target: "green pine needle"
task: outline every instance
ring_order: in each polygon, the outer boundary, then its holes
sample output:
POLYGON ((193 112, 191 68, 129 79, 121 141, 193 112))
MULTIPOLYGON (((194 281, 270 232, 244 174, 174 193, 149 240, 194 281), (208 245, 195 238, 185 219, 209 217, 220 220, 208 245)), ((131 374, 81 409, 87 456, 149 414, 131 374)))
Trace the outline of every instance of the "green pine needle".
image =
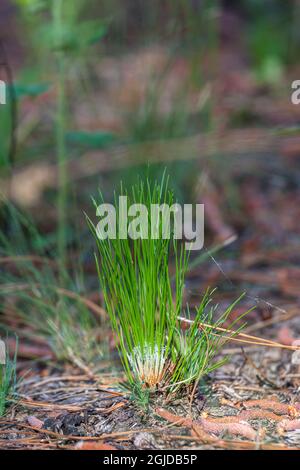
MULTIPOLYGON (((215 356, 229 338, 228 335, 217 333, 213 327, 222 325, 228 317, 233 308, 240 299, 233 303, 215 323, 213 319, 215 309, 211 305, 211 296, 213 291, 207 290, 197 310, 193 325, 186 330, 181 329, 179 318, 184 310, 183 300, 184 282, 188 264, 189 253, 186 252, 182 243, 171 235, 170 240, 162 237, 162 219, 160 220, 159 238, 120 239, 118 229, 120 225, 118 198, 115 194, 116 224, 116 239, 102 239, 97 236, 96 225, 87 217, 88 224, 95 238, 97 247, 96 264, 107 311, 116 336, 120 356, 131 392, 144 390, 147 395, 149 391, 165 391, 169 393, 189 390, 192 385, 197 383, 202 377, 223 364, 224 360, 214 361, 215 356), (170 272, 169 263, 173 256, 175 260, 175 277, 170 272), (204 328, 199 325, 204 322, 209 325, 204 328)), ((174 197, 168 186, 168 180, 164 175, 160 184, 140 181, 129 191, 120 190, 120 195, 128 196, 128 206, 134 203, 144 204, 148 210, 148 230, 151 234, 150 204, 167 204, 171 206, 174 202, 174 197)), ((187 306, 185 315, 189 318, 189 310, 187 306)), ((99 203, 103 203, 102 194, 99 203)))

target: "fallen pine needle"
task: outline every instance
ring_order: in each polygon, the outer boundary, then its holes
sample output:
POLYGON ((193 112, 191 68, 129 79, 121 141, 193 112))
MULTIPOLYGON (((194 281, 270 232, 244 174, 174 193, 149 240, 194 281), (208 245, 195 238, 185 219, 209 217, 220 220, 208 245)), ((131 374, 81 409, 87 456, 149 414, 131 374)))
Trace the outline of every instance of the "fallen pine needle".
MULTIPOLYGON (((216 326, 201 322, 199 322, 199 328, 205 328, 210 329, 222 332, 231 335, 224 339, 228 341, 232 341, 255 345, 286 349, 295 351, 296 350, 300 350, 300 346, 285 345, 272 340, 270 340, 254 336, 239 332, 238 334, 233 330, 228 329, 216 326), (231 336, 235 334, 237 336, 231 336)), ((183 317, 178 317, 179 320, 185 323, 192 324, 194 323, 194 321, 183 317)))

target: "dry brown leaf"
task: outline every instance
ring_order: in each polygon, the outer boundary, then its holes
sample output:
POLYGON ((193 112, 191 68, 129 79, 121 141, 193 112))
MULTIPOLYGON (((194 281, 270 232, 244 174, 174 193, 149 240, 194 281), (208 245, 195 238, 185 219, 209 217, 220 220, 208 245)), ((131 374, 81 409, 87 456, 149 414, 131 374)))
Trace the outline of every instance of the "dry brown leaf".
POLYGON ((33 427, 40 429, 43 427, 44 422, 34 416, 28 416, 27 419, 28 424, 33 427))

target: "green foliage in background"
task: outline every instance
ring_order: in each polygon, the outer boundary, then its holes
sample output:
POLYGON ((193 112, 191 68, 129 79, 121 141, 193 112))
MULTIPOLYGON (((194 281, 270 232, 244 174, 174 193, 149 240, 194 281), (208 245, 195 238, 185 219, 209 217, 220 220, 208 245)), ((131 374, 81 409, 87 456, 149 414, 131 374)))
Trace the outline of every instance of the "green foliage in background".
POLYGON ((69 266, 60 278, 57 260, 56 251, 51 240, 41 235, 32 221, 9 203, 2 207, 1 214, 7 222, 5 227, 0 232, 0 258, 1 262, 0 277, 0 309, 6 312, 10 311, 10 302, 13 301, 13 315, 23 324, 30 326, 28 330, 20 329, 20 335, 30 340, 31 335, 41 337, 49 345, 57 359, 70 362, 84 369, 102 354, 99 347, 97 334, 99 333, 100 321, 93 316, 84 299, 85 287, 82 269, 79 262, 69 266))

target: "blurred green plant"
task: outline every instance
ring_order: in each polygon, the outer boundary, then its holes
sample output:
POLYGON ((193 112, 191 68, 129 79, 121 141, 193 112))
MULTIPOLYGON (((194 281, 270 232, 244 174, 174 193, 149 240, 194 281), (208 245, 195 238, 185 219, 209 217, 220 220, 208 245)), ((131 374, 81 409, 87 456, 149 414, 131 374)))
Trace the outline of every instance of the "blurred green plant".
POLYGON ((299 29, 296 25, 299 14, 299 5, 297 1, 283 2, 280 0, 269 0, 262 2, 258 0, 242 0, 241 7, 247 19, 245 38, 248 44, 251 58, 257 78, 261 81, 271 85, 278 83, 282 77, 287 64, 295 62, 300 43, 299 29))
POLYGON ((115 135, 109 132, 93 132, 75 131, 67 132, 66 139, 68 143, 77 145, 88 148, 102 149, 110 146, 115 143, 116 139, 115 135))
POLYGON ((9 154, 11 142, 11 136, 13 131, 12 124, 12 117, 10 103, 5 105, 0 105, 0 123, 1 121, 0 130, 0 171, 3 172, 8 169, 10 165, 9 158, 9 154))
POLYGON ((38 43, 38 52, 42 64, 52 58, 55 66, 54 79, 56 94, 55 132, 56 152, 58 167, 58 197, 57 201, 58 217, 58 254, 61 271, 65 271, 66 263, 67 231, 67 219, 69 186, 67 166, 66 134, 67 128, 67 111, 68 107, 66 90, 68 77, 72 68, 72 61, 79 57, 83 58, 87 48, 100 40, 106 33, 107 27, 103 20, 90 19, 85 16, 88 11, 85 0, 17 0, 19 5, 22 9, 24 17, 31 27, 32 44, 38 43))
POLYGON ((28 327, 19 331, 19 335, 28 339, 41 336, 48 343, 57 359, 71 362, 83 370, 92 365, 94 360, 102 354, 99 347, 99 333, 100 323, 97 317, 91 313, 89 302, 84 297, 85 290, 82 268, 76 266, 59 274, 59 268, 56 258, 56 250, 51 247, 51 240, 47 242, 47 238, 41 235, 32 221, 21 213, 11 203, 2 208, 7 224, 0 233, 0 289, 1 311, 17 319, 17 323, 28 327))
POLYGON ((16 386, 17 382, 16 377, 17 350, 17 339, 16 344, 14 356, 10 358, 8 347, 5 341, 0 340, 0 348, 2 357, 0 363, 0 418, 5 414, 7 408, 10 404, 12 400, 15 400, 16 396, 16 386))

